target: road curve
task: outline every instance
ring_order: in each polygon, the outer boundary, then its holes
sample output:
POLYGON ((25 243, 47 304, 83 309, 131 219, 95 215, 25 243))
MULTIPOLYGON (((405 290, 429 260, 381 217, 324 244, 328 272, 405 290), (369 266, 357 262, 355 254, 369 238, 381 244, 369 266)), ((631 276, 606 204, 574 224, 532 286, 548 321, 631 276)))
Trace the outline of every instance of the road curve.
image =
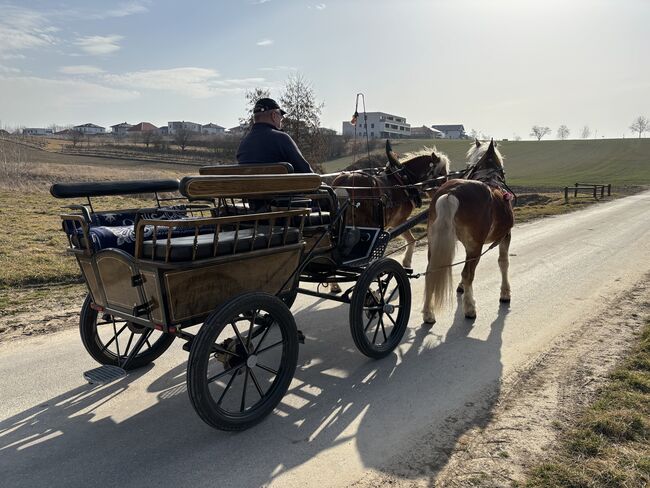
MULTIPOLYGON (((499 276, 496 251, 487 254, 478 266, 475 287, 479 318, 469 322, 455 309, 439 316, 433 328, 421 326, 422 279, 413 282, 413 311, 405 339, 397 352, 380 361, 369 360, 356 351, 348 331, 347 306, 300 296, 293 309, 299 327, 307 337, 290 391, 274 414, 252 430, 237 434, 214 431, 202 423, 191 407, 185 387, 186 354, 177 342, 155 365, 108 386, 92 387, 84 382, 80 373, 96 366, 83 349, 75 330, 0 345, 0 485, 9 487, 154 486, 160 487, 343 486, 353 483, 369 469, 382 470, 425 436, 430 436, 464 410, 484 419, 498 395, 501 380, 545 351, 553 340, 571 332, 583 318, 594 314, 603 298, 628 289, 650 269, 650 192, 599 205, 580 212, 517 226, 513 232, 510 272, 513 298, 509 307, 498 306, 499 276)), ((425 269, 426 251, 415 254, 414 269, 425 269)))

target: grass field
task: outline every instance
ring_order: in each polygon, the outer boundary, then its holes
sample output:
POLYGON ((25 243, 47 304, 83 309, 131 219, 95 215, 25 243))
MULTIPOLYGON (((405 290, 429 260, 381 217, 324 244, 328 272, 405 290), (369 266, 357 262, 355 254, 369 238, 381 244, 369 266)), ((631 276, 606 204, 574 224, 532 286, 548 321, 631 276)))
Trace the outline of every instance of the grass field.
POLYGON ((609 384, 603 389, 595 403, 563 429, 563 440, 560 450, 548 461, 534 468, 524 486, 531 488, 587 487, 641 487, 650 485, 650 323, 647 323, 637 348, 611 376, 609 384))
MULTIPOLYGON (((640 139, 574 140, 560 141, 534 141, 500 142, 498 147, 504 157, 508 183, 517 187, 557 189, 577 183, 600 183, 618 185, 650 185, 650 139, 640 139)), ((424 146, 435 146, 450 157, 452 162, 452 169, 462 169, 465 164, 465 155, 472 142, 465 140, 439 140, 403 140, 394 142, 395 152, 404 153, 420 149, 424 146)), ((347 157, 324 163, 324 169, 329 172, 339 171, 353 162, 354 157, 347 157)))

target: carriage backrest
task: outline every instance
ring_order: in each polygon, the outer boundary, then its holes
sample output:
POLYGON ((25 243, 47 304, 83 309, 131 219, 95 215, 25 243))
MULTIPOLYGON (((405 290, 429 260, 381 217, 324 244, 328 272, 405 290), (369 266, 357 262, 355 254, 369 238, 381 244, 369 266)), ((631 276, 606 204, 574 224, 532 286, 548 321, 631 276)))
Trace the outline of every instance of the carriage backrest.
POLYGON ((246 175, 289 174, 294 172, 293 166, 289 163, 258 164, 219 165, 200 167, 199 175, 246 175))
POLYGON ((62 183, 53 184, 50 188, 50 194, 56 198, 85 198, 103 196, 153 193, 168 192, 174 192, 178 190, 180 182, 176 179, 164 179, 162 180, 151 180, 147 181, 137 180, 131 180, 96 182, 62 183))
POLYGON ((228 175, 206 176, 192 176, 183 178, 180 183, 180 193, 190 199, 221 198, 239 198, 257 197, 270 195, 313 193, 317 191, 321 184, 321 177, 316 174, 300 173, 302 174, 271 175, 228 175))

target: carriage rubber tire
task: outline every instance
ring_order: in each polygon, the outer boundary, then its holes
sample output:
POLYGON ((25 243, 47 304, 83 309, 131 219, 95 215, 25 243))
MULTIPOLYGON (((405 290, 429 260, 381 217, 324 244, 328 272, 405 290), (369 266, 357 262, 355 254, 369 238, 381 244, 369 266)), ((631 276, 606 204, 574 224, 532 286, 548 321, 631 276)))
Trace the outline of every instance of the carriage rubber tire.
POLYGON ((294 304, 298 294, 298 286, 296 283, 296 286, 290 291, 279 295, 279 297, 286 306, 287 306, 290 310, 293 305, 294 304))
POLYGON ((408 325, 411 305, 411 291, 409 279, 401 264, 390 258, 380 258, 366 268, 359 278, 353 292, 349 312, 349 319, 351 334, 354 342, 360 352, 373 359, 380 359, 390 354, 400 343, 408 325), (365 306, 368 289, 380 273, 392 273, 398 283, 400 290, 399 300, 400 306, 396 323, 386 343, 379 347, 368 340, 364 331, 364 317, 363 308, 365 306))
POLYGON ((187 387, 189 396, 195 410, 201 419, 210 426, 223 431, 243 431, 259 423, 274 410, 286 393, 293 378, 297 364, 299 348, 298 333, 294 318, 289 309, 280 298, 264 292, 249 292, 232 298, 213 312, 204 322, 192 343, 187 369, 187 387), (281 330, 286 346, 276 380, 270 388, 259 406, 252 411, 242 415, 231 415, 221 411, 209 391, 207 380, 207 368, 212 346, 224 328, 230 323, 231 319, 243 311, 261 309, 271 314, 281 330))
MULTIPOLYGON (((102 350, 103 346, 97 333, 97 320, 98 312, 91 307, 92 301, 92 296, 88 294, 83 304, 80 314, 80 322, 79 327, 81 339, 84 346, 91 357, 101 364, 119 366, 117 356, 108 350, 102 350)), ((142 367, 152 362, 165 352, 171 345, 175 338, 173 334, 164 334, 145 352, 135 355, 126 370, 133 370, 142 367)))

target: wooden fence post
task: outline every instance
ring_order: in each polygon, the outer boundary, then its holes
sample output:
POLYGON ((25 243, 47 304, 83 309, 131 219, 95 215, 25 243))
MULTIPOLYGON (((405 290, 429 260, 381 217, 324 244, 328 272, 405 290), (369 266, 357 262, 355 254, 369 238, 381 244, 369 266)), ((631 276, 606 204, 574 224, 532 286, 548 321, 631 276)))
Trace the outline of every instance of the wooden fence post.
POLYGON ((597 188, 595 185, 593 188, 593 198, 596 199, 597 199, 597 188))
POLYGON ((564 193, 565 203, 568 203, 569 195, 568 197, 568 192, 569 188, 567 187, 564 188, 564 193))
POLYGON ((605 197, 604 196, 604 191, 605 187, 603 184, 601 187, 601 198, 605 197))
POLYGON ((607 191, 608 196, 611 196, 611 184, 608 184, 608 193, 607 191))
POLYGON ((574 196, 575 197, 577 198, 578 188, 578 183, 575 183, 575 187, 574 196))

